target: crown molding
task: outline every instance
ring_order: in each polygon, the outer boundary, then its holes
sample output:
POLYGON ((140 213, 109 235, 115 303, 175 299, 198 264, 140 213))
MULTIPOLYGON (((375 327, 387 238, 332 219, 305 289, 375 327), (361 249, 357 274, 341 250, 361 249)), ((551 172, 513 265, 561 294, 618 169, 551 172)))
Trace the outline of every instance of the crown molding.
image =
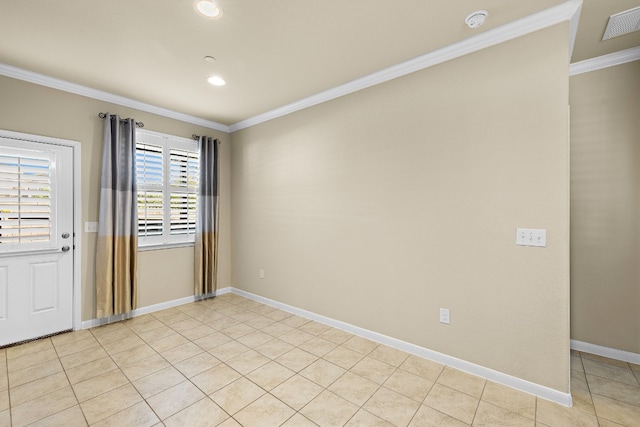
POLYGON ((71 93, 127 107, 192 124, 228 133, 230 132, 229 126, 212 121, 174 111, 103 91, 26 70, 8 65, 0 63, 0 75, 71 93))
POLYGON ((275 109, 238 122, 230 126, 230 131, 234 132, 326 102, 439 64, 480 50, 500 43, 520 37, 565 21, 570 21, 570 55, 573 47, 580 12, 583 0, 570 0, 557 6, 539 12, 468 38, 462 41, 378 71, 358 79, 275 109))
POLYGON ((572 52, 583 0, 569 0, 569 1, 468 38, 462 41, 389 67, 352 81, 300 100, 238 122, 229 126, 106 92, 0 63, 0 75, 9 77, 87 97, 131 108, 228 133, 237 131, 323 103, 433 66, 531 33, 570 20, 570 34, 569 55, 572 52))
POLYGON ((569 20, 570 31, 569 37, 569 56, 568 61, 570 62, 572 57, 575 44, 576 37, 578 29, 583 0, 577 0, 576 3, 578 3, 572 6, 576 8, 574 10, 570 15, 569 20))
POLYGON ((635 61, 640 59, 640 46, 590 59, 577 62, 570 65, 569 70, 569 75, 572 76, 602 69, 635 61))

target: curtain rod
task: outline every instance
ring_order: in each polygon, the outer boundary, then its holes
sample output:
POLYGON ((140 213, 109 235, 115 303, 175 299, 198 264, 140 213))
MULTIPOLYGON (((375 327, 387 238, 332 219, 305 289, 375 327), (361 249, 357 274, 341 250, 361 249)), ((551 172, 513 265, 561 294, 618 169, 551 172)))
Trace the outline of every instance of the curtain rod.
MULTIPOLYGON (((135 122, 136 126, 136 127, 143 128, 144 128, 144 123, 142 122, 135 122)), ((97 116, 103 119, 106 118, 106 113, 100 112, 97 116)), ((192 134, 192 139, 197 140, 201 139, 200 138, 200 135, 194 134, 192 134)), ((219 139, 218 142, 219 145, 221 143, 219 139)))
MULTIPOLYGON (((192 139, 197 140, 201 139, 200 138, 200 135, 194 134, 192 134, 192 139)), ((221 144, 221 142, 222 141, 218 140, 218 144, 221 144)), ((216 140, 216 138, 213 139, 216 140)))
MULTIPOLYGON (((136 127, 143 128, 144 128, 144 123, 142 122, 135 122, 136 127)), ((102 119, 106 118, 106 113, 99 112, 98 117, 102 118, 102 119)), ((126 119, 121 119, 124 120, 126 119)), ((114 117, 113 115, 112 117, 114 117)))

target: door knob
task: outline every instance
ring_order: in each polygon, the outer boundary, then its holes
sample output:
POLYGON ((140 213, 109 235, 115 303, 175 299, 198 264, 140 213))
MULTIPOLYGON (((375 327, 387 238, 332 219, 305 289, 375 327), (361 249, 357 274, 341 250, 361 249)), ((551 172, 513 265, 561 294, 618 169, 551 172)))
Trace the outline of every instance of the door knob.
POLYGON ((70 249, 70 247, 65 245, 65 246, 62 247, 62 251, 64 252, 68 252, 70 249))
POLYGON ((70 234, 66 232, 61 234, 63 235, 61 236, 63 239, 67 239, 70 235, 70 234))

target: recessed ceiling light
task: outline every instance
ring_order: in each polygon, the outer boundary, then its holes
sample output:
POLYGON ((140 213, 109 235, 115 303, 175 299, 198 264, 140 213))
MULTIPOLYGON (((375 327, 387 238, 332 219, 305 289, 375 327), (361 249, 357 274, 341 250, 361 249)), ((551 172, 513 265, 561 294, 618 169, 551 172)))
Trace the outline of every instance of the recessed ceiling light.
POLYGON ((223 13, 221 7, 214 2, 210 0, 194 0, 194 6, 195 10, 202 15, 208 18, 217 19, 221 17, 223 13))
POLYGON ((218 76, 212 76, 207 79, 207 81, 211 84, 217 86, 222 86, 226 84, 226 81, 220 77, 218 76))

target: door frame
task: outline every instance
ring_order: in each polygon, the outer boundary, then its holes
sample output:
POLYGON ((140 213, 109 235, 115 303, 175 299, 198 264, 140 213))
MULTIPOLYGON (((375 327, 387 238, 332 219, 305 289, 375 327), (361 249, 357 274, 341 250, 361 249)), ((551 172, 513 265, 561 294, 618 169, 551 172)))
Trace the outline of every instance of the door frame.
POLYGON ((82 243, 83 237, 81 223, 82 214, 81 193, 81 143, 77 141, 11 131, 0 129, 0 137, 9 139, 64 146, 72 148, 73 168, 73 210, 73 243, 74 247, 73 254, 73 276, 72 327, 74 331, 81 330, 82 296, 82 283, 81 279, 82 269, 82 243))

